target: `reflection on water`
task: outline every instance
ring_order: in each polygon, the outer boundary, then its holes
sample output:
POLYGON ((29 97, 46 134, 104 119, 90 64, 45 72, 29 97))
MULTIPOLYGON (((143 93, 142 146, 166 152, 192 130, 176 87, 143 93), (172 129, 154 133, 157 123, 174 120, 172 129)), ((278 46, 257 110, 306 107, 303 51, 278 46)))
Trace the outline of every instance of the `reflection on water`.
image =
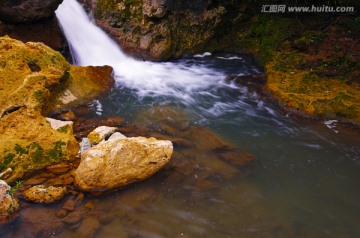
MULTIPOLYGON (((139 99, 135 91, 120 84, 105 98, 99 101, 102 106, 102 116, 117 115, 125 118, 129 122, 127 136, 141 135, 173 140, 175 148, 171 163, 152 178, 123 190, 99 197, 88 195, 76 204, 74 209, 66 211, 74 220, 64 222, 61 212, 66 200, 51 206, 30 205, 25 203, 18 219, 11 224, 1 228, 1 237, 143 237, 360 237, 360 212, 358 183, 360 179, 360 150, 359 131, 340 125, 336 127, 337 133, 320 121, 293 118, 281 112, 277 106, 270 102, 255 88, 223 82, 216 86, 195 92, 190 95, 194 100, 185 102, 180 98, 150 96, 139 99)), ((196 58, 196 64, 204 64, 227 75, 255 74, 259 72, 245 56, 223 54, 196 58)), ((185 64, 192 64, 195 60, 191 58, 179 62, 185 64)), ((95 105, 94 110, 88 116, 97 117, 95 105)))

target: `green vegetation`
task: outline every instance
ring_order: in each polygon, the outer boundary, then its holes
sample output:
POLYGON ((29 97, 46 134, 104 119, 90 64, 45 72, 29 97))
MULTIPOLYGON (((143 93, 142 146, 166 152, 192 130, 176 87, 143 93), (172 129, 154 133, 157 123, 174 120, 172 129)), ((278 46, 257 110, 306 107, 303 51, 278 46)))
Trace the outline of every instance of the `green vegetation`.
POLYGON ((65 156, 63 152, 63 146, 66 146, 66 143, 62 141, 57 141, 52 149, 48 150, 44 150, 39 143, 35 142, 28 145, 24 148, 17 144, 14 146, 13 151, 4 150, 4 155, 0 162, 0 171, 10 167, 14 170, 21 164, 23 169, 31 168, 33 164, 39 165, 46 164, 50 162, 59 162, 63 160, 65 156), (26 156, 30 159, 25 159, 26 156))

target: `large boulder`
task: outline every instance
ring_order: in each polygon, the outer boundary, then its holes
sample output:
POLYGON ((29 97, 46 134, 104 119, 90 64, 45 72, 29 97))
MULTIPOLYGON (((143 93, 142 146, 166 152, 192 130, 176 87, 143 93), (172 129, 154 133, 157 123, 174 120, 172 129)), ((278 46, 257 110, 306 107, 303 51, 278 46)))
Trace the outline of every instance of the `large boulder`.
POLYGON ((75 173, 75 180, 78 187, 83 191, 96 192, 102 192, 118 188, 124 187, 135 182, 143 180, 154 174, 168 163, 173 151, 173 146, 171 141, 162 140, 158 140, 154 138, 134 137, 130 138, 124 138, 103 142, 87 150, 82 154, 80 164, 75 173))
MULTIPOLYGON (((6 174, 6 181, 10 182, 23 177, 25 173, 44 168, 50 165, 75 159, 79 150, 79 146, 73 134, 71 123, 58 122, 44 117, 45 109, 56 107, 51 105, 52 99, 59 95, 63 91, 75 90, 75 84, 71 80, 79 82, 84 74, 78 72, 93 72, 86 77, 87 82, 99 78, 96 76, 104 71, 110 76, 111 68, 106 67, 100 68, 97 75, 97 67, 71 67, 62 55, 41 43, 28 42, 26 44, 8 37, 0 37, 0 136, 0 173, 11 167, 11 174, 6 174), (73 77, 71 71, 75 72, 73 77)), ((77 103, 92 99, 99 91, 95 89, 89 89, 90 85, 85 91, 86 97, 81 99, 81 94, 77 94, 78 98, 77 103)), ((98 82, 91 85, 101 84, 98 82)))
POLYGON ((19 209, 19 206, 17 202, 12 196, 10 192, 11 188, 5 181, 1 180, 0 181, 0 224, 12 218, 17 210, 19 209))
POLYGON ((46 18, 51 16, 57 8, 62 2, 64 0, 16 0, 18 1, 10 0, 2 0, 0 3, 0 19, 7 22, 20 23, 27 23, 35 21, 41 19, 46 18))

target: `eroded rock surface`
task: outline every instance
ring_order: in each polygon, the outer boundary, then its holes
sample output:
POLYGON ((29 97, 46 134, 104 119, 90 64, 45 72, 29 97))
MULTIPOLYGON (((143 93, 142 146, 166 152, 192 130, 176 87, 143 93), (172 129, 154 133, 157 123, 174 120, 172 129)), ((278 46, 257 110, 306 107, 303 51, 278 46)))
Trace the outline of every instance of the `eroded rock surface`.
POLYGON ((40 185, 36 185, 38 186, 34 186, 27 190, 22 193, 23 197, 27 200, 36 203, 43 203, 48 204, 53 203, 60 200, 66 195, 68 191, 66 187, 61 186, 61 187, 48 186, 40 185))
POLYGON ((173 149, 172 142, 152 138, 136 137, 125 138, 103 142, 87 150, 82 154, 80 164, 75 173, 75 180, 78 187, 84 191, 105 191, 126 186, 135 182, 143 180, 151 176, 163 167, 169 162, 173 149))
POLYGON ((208 41, 215 36, 221 25, 224 16, 228 9, 222 5, 217 1, 198 0, 194 1, 182 1, 162 0, 148 1, 138 0, 130 1, 120 0, 114 1, 100 0, 96 1, 82 0, 85 4, 94 14, 97 24, 112 36, 122 47, 126 51, 140 58, 145 58, 153 60, 163 60, 173 57, 178 57, 182 55, 197 52, 203 50, 208 41))

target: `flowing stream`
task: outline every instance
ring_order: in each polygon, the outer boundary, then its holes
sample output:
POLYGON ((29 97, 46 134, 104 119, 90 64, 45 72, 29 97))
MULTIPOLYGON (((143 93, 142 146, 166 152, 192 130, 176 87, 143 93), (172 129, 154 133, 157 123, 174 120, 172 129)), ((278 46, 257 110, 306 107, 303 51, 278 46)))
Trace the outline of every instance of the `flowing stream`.
MULTIPOLYGON (((92 117, 118 116, 141 128, 147 128, 153 136, 166 136, 170 125, 180 139, 199 145, 193 147, 175 143, 175 151, 170 165, 148 180, 117 192, 99 197, 86 196, 85 202, 93 204, 93 213, 88 212, 101 222, 94 237, 300 237, 360 237, 360 145, 359 132, 333 121, 318 121, 290 117, 259 92, 259 86, 248 81, 235 83, 228 76, 244 78, 263 73, 249 55, 222 53, 215 54, 205 53, 166 63, 139 61, 125 55, 117 45, 100 29, 96 27, 76 0, 64 0, 56 13, 70 46, 75 63, 79 65, 111 65, 115 70, 116 85, 105 97, 93 102, 93 111, 87 116, 92 117), (256 157, 255 165, 247 168, 232 166, 220 159, 218 151, 208 151, 206 142, 208 134, 212 130, 209 145, 214 136, 222 138, 236 148, 235 159, 249 153, 256 157)), ((41 234, 44 237, 79 237, 77 226, 60 226, 41 234)), ((23 212, 17 222, 1 234, 4 238, 16 234, 20 237, 27 237, 26 216, 23 212)), ((45 207, 41 206, 32 208, 36 211, 60 210, 62 203, 45 207)))

